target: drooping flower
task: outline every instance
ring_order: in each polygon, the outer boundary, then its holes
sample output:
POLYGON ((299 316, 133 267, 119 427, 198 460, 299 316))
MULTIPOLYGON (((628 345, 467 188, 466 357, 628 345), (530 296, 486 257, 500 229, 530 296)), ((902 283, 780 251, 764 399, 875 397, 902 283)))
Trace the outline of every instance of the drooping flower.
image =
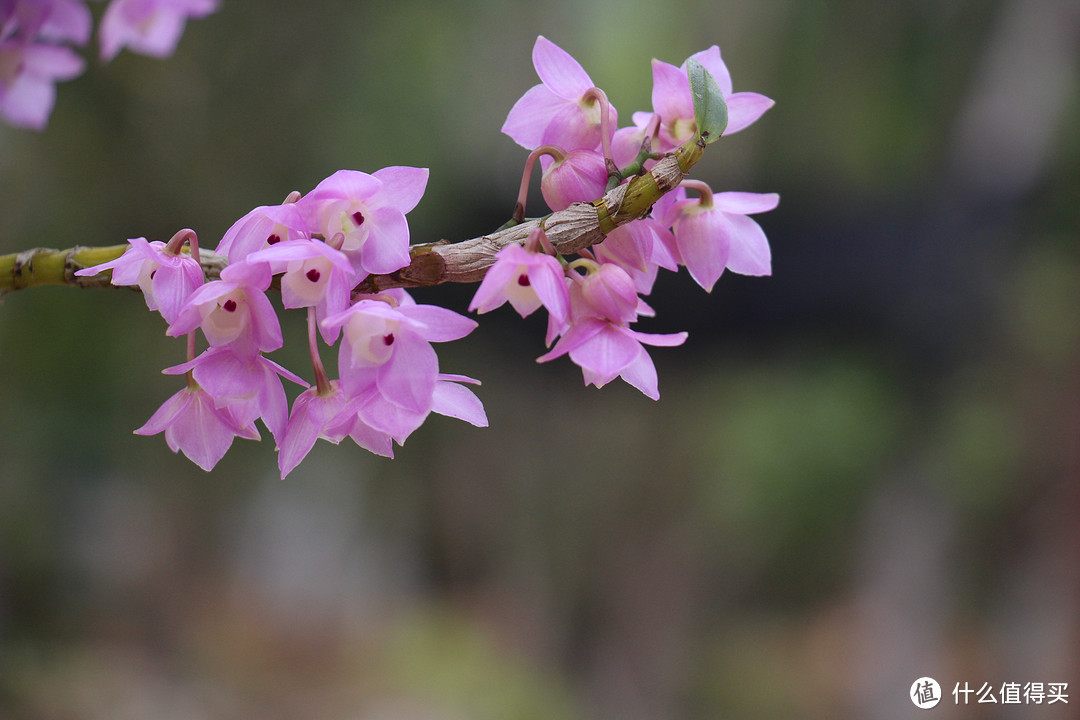
POLYGON ((279 444, 284 436, 289 412, 287 398, 280 378, 285 378, 301 386, 307 385, 303 380, 280 365, 257 353, 253 355, 237 354, 229 344, 210 348, 191 361, 165 369, 164 374, 191 373, 194 380, 214 401, 216 408, 227 407, 239 425, 246 427, 261 419, 279 444))
POLYGON ((128 286, 138 285, 142 291, 148 308, 153 311, 159 311, 166 322, 173 323, 186 300, 204 281, 204 274, 200 264, 189 255, 168 253, 165 243, 158 241, 150 242, 141 237, 128 240, 131 246, 116 260, 76 271, 76 276, 92 276, 107 270, 112 269, 111 285, 128 286))
POLYGON ((402 291, 384 294, 378 299, 364 297, 345 311, 324 320, 323 325, 341 327, 344 335, 339 350, 339 369, 343 389, 350 398, 361 403, 358 412, 369 426, 391 435, 400 441, 415 429, 431 409, 439 373, 437 356, 430 343, 460 339, 477 327, 475 321, 438 306, 416 304, 402 291))
POLYGON ((352 399, 331 426, 340 437, 346 432, 359 445, 377 454, 393 458, 391 440, 402 446, 410 434, 421 425, 432 412, 463 420, 478 427, 487 427, 487 418, 482 404, 475 394, 460 383, 479 384, 477 380, 463 376, 438 373, 430 399, 421 409, 411 409, 393 401, 371 385, 352 399))
POLYGON ((688 335, 684 332, 671 334, 651 334, 635 331, 625 326, 595 318, 586 318, 575 323, 567 333, 561 337, 552 350, 538 358, 537 362, 547 362, 568 353, 573 362, 582 368, 585 384, 602 387, 615 378, 620 377, 652 400, 659 399, 658 380, 654 363, 642 344, 668 347, 681 345, 688 335))
POLYGON ((159 58, 169 56, 174 52, 189 18, 201 18, 215 11, 218 4, 217 0, 112 0, 103 15, 99 29, 102 61, 110 61, 125 47, 134 52, 159 58))
POLYGON ((392 438, 386 434, 373 431, 368 435, 361 434, 363 429, 356 427, 359 420, 355 412, 349 417, 342 417, 350 400, 341 389, 340 381, 330 381, 327 392, 322 392, 315 386, 310 387, 299 395, 293 403, 284 437, 279 443, 278 463, 282 479, 291 472, 306 456, 318 439, 322 438, 336 444, 355 431, 361 439, 356 442, 375 454, 392 457, 392 438))
MULTIPOLYGON (((543 145, 554 145, 569 151, 583 148, 594 149, 601 144, 601 123, 602 101, 589 92, 595 87, 590 77, 573 57, 543 36, 539 36, 534 45, 532 56, 534 67, 542 82, 526 92, 512 108, 501 130, 522 146, 531 150, 543 145)), ((609 105, 609 121, 611 129, 617 125, 617 113, 615 108, 609 105)))
POLYGON ((67 47, 55 45, 34 43, 24 39, 0 39, 0 115, 10 124, 28 129, 41 130, 46 126, 55 102, 55 82, 73 79, 82 72, 85 64, 82 58, 67 47))
POLYGON ((240 263, 227 266, 221 273, 221 279, 203 285, 190 296, 167 331, 168 335, 176 337, 184 335, 200 327, 211 346, 230 345, 237 354, 250 356, 260 352, 269 352, 280 348, 284 342, 276 313, 265 293, 270 284, 271 277, 268 267, 261 263, 240 263))
POLYGON ((545 307, 559 325, 564 325, 569 318, 569 297, 563 268, 557 259, 544 253, 531 252, 516 244, 510 244, 495 254, 495 262, 488 270, 470 303, 469 310, 484 314, 508 302, 522 317, 526 317, 541 306, 545 307))
POLYGON ((570 291, 572 323, 552 349, 538 358, 537 362, 546 362, 568 354, 573 362, 582 368, 584 383, 602 387, 618 376, 655 401, 659 397, 657 376, 654 365, 643 344, 658 346, 680 346, 688 336, 685 332, 670 334, 649 334, 631 330, 629 326, 643 310, 649 310, 638 298, 631 278, 619 266, 608 264, 584 263, 590 269, 585 276, 574 274, 570 291))
POLYGON ((771 254, 767 239, 762 228, 747 215, 773 210, 778 204, 779 196, 774 193, 765 194, 738 192, 711 193, 704 184, 694 183, 694 187, 705 190, 699 199, 687 199, 684 188, 678 188, 655 205, 653 210, 662 214, 664 224, 672 227, 681 264, 685 265, 693 278, 705 291, 710 291, 725 269, 741 274, 758 276, 771 274, 771 254))
POLYGON ((244 425, 238 422, 228 407, 217 407, 212 397, 192 380, 189 385, 169 398, 135 434, 152 435, 164 432, 167 444, 173 452, 183 451, 186 456, 204 470, 210 471, 230 448, 234 438, 259 439, 258 431, 252 424, 244 425))
POLYGON ((675 241, 671 232, 658 221, 648 216, 622 225, 609 232, 603 241, 591 249, 598 260, 605 264, 615 264, 622 268, 633 280, 635 288, 639 294, 649 294, 660 268, 675 271, 679 266, 673 250, 675 241))
POLYGON ((351 259, 359 280, 370 274, 385 274, 400 269, 409 263, 409 228, 405 215, 415 207, 425 191, 428 177, 428 169, 392 165, 369 175, 360 171, 340 170, 319 183, 317 187, 298 201, 297 206, 311 229, 328 240, 340 233, 345 237, 340 249, 351 259))

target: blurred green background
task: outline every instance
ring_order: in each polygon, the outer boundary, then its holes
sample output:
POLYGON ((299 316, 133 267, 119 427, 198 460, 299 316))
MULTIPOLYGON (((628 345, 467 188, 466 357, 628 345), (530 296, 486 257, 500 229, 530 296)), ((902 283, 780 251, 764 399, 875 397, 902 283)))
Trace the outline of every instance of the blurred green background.
MULTIPOLYGON (((725 276, 708 296, 683 273, 660 278, 647 332, 691 331, 684 348, 654 350, 662 396, 655 404, 619 381, 601 390, 583 387, 579 370, 565 360, 541 366, 543 321, 493 312, 467 340, 439 347, 442 369, 479 377, 491 429, 433 417, 389 460, 322 443, 286 481, 279 480, 271 441, 239 441, 210 475, 134 430, 180 385, 157 370, 182 360, 183 348, 132 292, 42 287, 5 296, 0 317, 0 718, 257 718, 489 719, 906 718, 919 714, 907 695, 916 677, 936 677, 945 695, 935 717, 1067 719, 1080 701, 1080 201, 1080 7, 1069 0, 548 2, 514 0, 267 3, 227 0, 218 14, 190 24, 175 57, 161 62, 128 53, 61 86, 49 129, 40 135, 0 125, 0 251, 165 238, 190 226, 209 247, 247 210, 311 188, 333 171, 405 164, 432 168, 427 195, 409 219, 414 240, 461 239, 494 230, 511 212, 525 152, 498 131, 511 105, 535 82, 531 44, 542 33, 575 56, 628 119, 650 105, 652 57, 674 63, 718 43, 739 89, 765 93, 778 103, 758 124, 713 146, 693 173, 717 189, 781 193, 779 209, 758 217, 774 248, 772 278, 725 276), (1069 704, 956 706, 951 690, 961 683, 1068 682, 1069 704)), ((279 361, 306 376, 301 317, 288 316, 279 361)), ((417 296, 465 312, 472 288, 434 288, 417 296)))

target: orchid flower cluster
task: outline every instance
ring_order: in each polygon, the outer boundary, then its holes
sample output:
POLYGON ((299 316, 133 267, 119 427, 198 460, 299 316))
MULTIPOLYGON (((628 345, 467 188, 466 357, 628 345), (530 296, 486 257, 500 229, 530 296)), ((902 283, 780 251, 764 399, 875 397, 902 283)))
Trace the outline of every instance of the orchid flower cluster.
MULTIPOLYGON (((92 13, 84 0, 0 0, 0 117, 15 126, 38 130, 45 128, 55 102, 55 82, 73 79, 83 72, 86 62, 70 46, 83 47, 89 42, 93 23, 92 13)), ((125 47, 137 53, 157 57, 172 55, 182 34, 187 19, 202 17, 216 10, 217 0, 110 0, 101 18, 98 35, 101 61, 108 62, 125 47)))
MULTIPOLYGON (((167 243, 135 238, 121 257, 77 272, 85 276, 111 269, 111 284, 139 286, 149 308, 162 314, 170 336, 187 336, 188 361, 163 372, 186 375, 186 386, 166 401, 136 434, 164 433, 168 445, 208 471, 221 459, 236 437, 259 439, 257 420, 274 436, 282 478, 296 467, 320 438, 337 444, 347 437, 373 453, 389 457, 432 412, 486 427, 484 406, 468 386, 480 383, 464 375, 442 373, 433 344, 464 338, 478 323, 440 306, 417 304, 400 285, 380 290, 376 279, 396 276, 413 261, 406 215, 419 203, 428 182, 428 170, 394 165, 371 173, 340 169, 303 196, 294 192, 282 204, 255 208, 227 230, 214 252, 228 260, 218 278, 206 282, 194 231, 182 230, 167 243), (306 308, 314 383, 310 383, 265 356, 283 346, 280 323, 267 293, 274 286, 285 309, 306 308), (320 343, 338 346, 338 378, 330 378, 320 358, 320 343), (283 379, 302 387, 289 408, 283 379), (198 330, 208 346, 196 355, 198 330)), ((770 250, 762 229, 748 216, 777 206, 776 194, 715 193, 701 182, 684 181, 685 185, 663 195, 646 215, 607 230, 603 240, 569 258, 558 252, 539 221, 524 242, 509 243, 495 254, 468 309, 484 314, 508 302, 523 318, 543 306, 548 314, 545 362, 566 355, 582 369, 585 383, 601 387, 619 377, 654 400, 659 398, 657 372, 645 346, 678 346, 687 333, 647 334, 631 328, 639 317, 654 314, 645 302, 660 268, 675 270, 682 264, 702 287, 709 291, 725 269, 752 276, 770 274, 770 250)), ((579 64, 552 42, 540 36, 532 53, 542 83, 527 91, 510 112, 502 131, 531 152, 512 224, 522 220, 529 175, 537 157, 542 159, 542 194, 553 212, 600 197, 686 142, 701 141, 700 115, 687 64, 710 74, 720 107, 726 106, 726 133, 751 125, 773 102, 757 93, 735 93, 717 46, 695 55, 680 67, 653 60, 653 112, 633 114, 634 126, 615 130, 616 112, 579 64)))

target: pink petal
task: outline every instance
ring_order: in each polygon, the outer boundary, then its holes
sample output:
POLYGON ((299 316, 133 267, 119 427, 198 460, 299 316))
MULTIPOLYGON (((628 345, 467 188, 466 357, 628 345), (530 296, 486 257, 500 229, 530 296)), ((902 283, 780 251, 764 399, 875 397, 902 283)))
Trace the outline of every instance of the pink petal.
POLYGON ((283 338, 276 310, 264 293, 252 291, 247 296, 253 333, 256 345, 260 351, 269 352, 281 348, 283 344, 283 338))
POLYGON ((418 204, 425 191, 429 175, 429 169, 404 166, 391 166, 375 172, 373 176, 381 181, 383 185, 379 193, 379 202, 389 206, 403 213, 408 213, 418 204))
POLYGON ((626 382, 640 391, 654 401, 659 399, 658 384, 658 378, 654 363, 646 350, 638 345, 639 351, 636 357, 620 372, 620 377, 626 382))
POLYGON ((566 100, 556 95, 543 84, 530 88, 512 107, 502 127, 501 131, 520 145, 531 150, 543 144, 544 133, 554 115, 567 104, 566 100))
MULTIPOLYGON (((718 45, 714 45, 706 50, 693 54, 690 58, 697 60, 712 74, 725 98, 732 94, 733 88, 730 72, 722 59, 718 45)), ((683 62, 681 69, 686 72, 687 63, 683 62)))
POLYGON ((213 398, 243 398, 256 396, 265 378, 262 367, 248 358, 239 357, 227 347, 209 348, 193 362, 192 367, 194 378, 213 398))
POLYGON ((429 342, 444 342, 456 340, 464 337, 477 327, 477 322, 448 309, 432 305, 399 306, 398 311, 402 316, 423 324, 415 330, 423 339, 429 342))
POLYGON ((451 382, 439 381, 433 390, 432 411, 442 415, 462 420, 478 427, 488 427, 488 421, 483 405, 473 392, 461 385, 451 382))
POLYGON ((22 75, 15 80, 0 97, 0 114, 12 125, 41 131, 46 126, 55 102, 56 89, 51 81, 33 78, 22 75))
POLYGON ((264 291, 268 289, 271 283, 272 275, 270 270, 265 263, 254 263, 240 262, 227 265, 220 273, 221 280, 238 285, 242 285, 260 291, 264 291))
POLYGON ((360 250, 361 266, 365 272, 375 274, 385 274, 393 272, 409 264, 410 260, 409 249, 409 230, 407 221, 401 212, 391 207, 382 207, 373 211, 364 224, 368 226, 369 234, 360 250))
POLYGON ((259 417, 270 431, 276 442, 279 446, 284 437, 288 421, 289 411, 288 400, 280 379, 269 367, 263 364, 264 380, 257 401, 259 417))
MULTIPOLYGON (((388 435, 402 445, 410 434, 418 428, 426 418, 428 410, 417 412, 393 403, 381 394, 377 393, 360 408, 357 420, 371 429, 379 433, 388 435)), ((354 429, 350 431, 350 436, 360 444, 354 429)), ((370 450, 367 445, 360 445, 370 450)))
POLYGON ((575 103, 566 103, 557 109, 550 117, 541 138, 541 144, 554 145, 568 151, 580 149, 593 149, 601 144, 601 128, 599 123, 594 123, 583 107, 575 103))
POLYGON ((766 96, 751 92, 740 92, 726 97, 728 112, 728 122, 723 134, 728 135, 744 129, 753 123, 776 103, 766 96))
POLYGON ((571 360, 584 369, 587 369, 596 376, 594 384, 599 387, 611 381, 633 360, 641 350, 640 344, 632 337, 620 331, 622 329, 607 322, 604 327, 588 342, 577 347, 569 353, 571 360))
POLYGON ((389 434, 379 431, 365 423, 361 418, 357 416, 352 424, 349 435, 358 446, 377 455, 390 458, 394 457, 392 438, 389 434))
POLYGON ((680 255, 692 277, 705 291, 710 291, 722 273, 727 263, 730 251, 730 225, 723 213, 717 211, 689 212, 681 218, 675 228, 675 236, 680 255))
POLYGON ((548 362, 576 349, 589 341, 609 324, 597 318, 585 318, 572 325, 568 331, 564 334, 550 351, 537 358, 537 363, 548 362))
POLYGON ((163 318, 168 322, 173 322, 187 298, 204 282, 203 272, 199 264, 189 257, 183 257, 180 265, 174 268, 160 267, 154 275, 151 282, 155 301, 163 318))
POLYGON ((43 79, 47 78, 53 81, 59 81, 70 80, 82 73, 86 62, 77 54, 67 47, 39 44, 25 45, 22 59, 27 74, 43 79))
POLYGON ((652 62, 653 78, 652 103, 654 112, 660 115, 665 123, 670 123, 679 118, 694 118, 693 103, 686 71, 664 62, 654 59, 652 62))
POLYGON ((568 291, 564 271, 555 258, 545 255, 543 265, 531 264, 528 269, 528 276, 531 285, 543 305, 554 319, 561 323, 566 322, 570 312, 568 291))
POLYGON ((322 427, 317 420, 309 416, 308 407, 320 400, 313 388, 299 395, 294 402, 292 412, 287 425, 284 437, 279 443, 278 462, 281 478, 284 479, 308 454, 319 437, 322 427))
POLYGON ((170 397, 158 408, 144 425, 134 431, 135 434, 148 436, 160 433, 175 422, 176 418, 183 414, 194 400, 194 392, 185 388, 170 397))
POLYGON ((408 332, 400 332, 395 339, 394 353, 390 360, 378 369, 376 381, 379 392, 389 401, 412 412, 423 413, 430 411, 432 394, 438 373, 438 360, 435 352, 428 343, 418 336, 408 332))
POLYGON ((770 211, 778 207, 779 195, 775 193, 723 192, 714 194, 714 205, 725 213, 734 214, 753 214, 770 211))
POLYGON ((507 301, 506 284, 515 280, 518 264, 512 261, 500 261, 496 258, 496 262, 492 265, 484 276, 468 308, 470 312, 475 311, 481 314, 489 312, 502 305, 507 301))
POLYGON ((185 414, 179 417, 175 423, 165 431, 167 442, 174 451, 181 450, 192 461, 206 471, 210 471, 229 449, 236 435, 228 422, 223 417, 223 413, 216 411, 208 401, 197 398, 185 414))
POLYGON ((346 198, 352 200, 365 199, 375 194, 382 186, 381 181, 369 174, 353 170, 344 169, 337 171, 320 182, 312 191, 302 198, 297 204, 302 213, 308 206, 321 200, 346 198))
POLYGON ((726 268, 740 275, 763 276, 771 275, 771 251, 765 233, 755 221, 745 215, 730 215, 729 219, 731 226, 731 249, 726 268))
POLYGON ((540 79, 553 93, 567 100, 576 100, 593 86, 591 79, 578 62, 568 53, 543 36, 539 36, 535 42, 532 54, 533 64, 540 79))

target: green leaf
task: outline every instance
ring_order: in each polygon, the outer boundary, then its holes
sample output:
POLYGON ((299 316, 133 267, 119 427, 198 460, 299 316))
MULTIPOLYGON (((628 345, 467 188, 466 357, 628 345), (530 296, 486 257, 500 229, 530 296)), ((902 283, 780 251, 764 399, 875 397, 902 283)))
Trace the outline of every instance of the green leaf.
POLYGON ((727 106, 722 93, 715 79, 701 63, 694 59, 690 59, 687 64, 688 73, 695 114, 698 136, 704 139, 706 145, 718 140, 726 127, 728 119, 727 106))

